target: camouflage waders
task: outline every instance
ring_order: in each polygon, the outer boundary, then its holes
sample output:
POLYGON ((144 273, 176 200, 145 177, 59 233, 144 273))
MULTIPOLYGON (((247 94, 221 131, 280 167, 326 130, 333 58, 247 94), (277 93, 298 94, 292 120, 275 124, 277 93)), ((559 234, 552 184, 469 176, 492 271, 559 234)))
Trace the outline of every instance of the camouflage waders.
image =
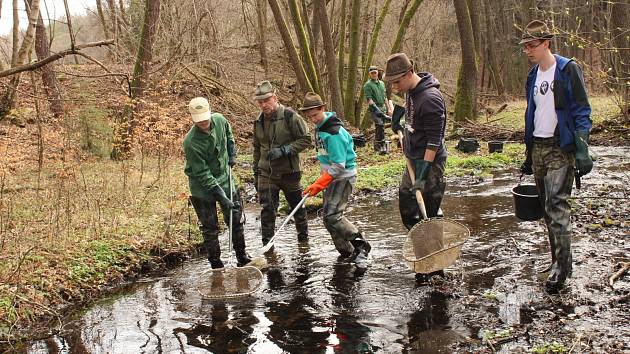
MULTIPOLYGON (((437 216, 444 195, 446 183, 443 178, 446 161, 446 154, 443 156, 436 156, 430 170, 427 175, 424 189, 422 195, 424 199, 427 215, 428 218, 437 216)), ((399 187, 399 208, 401 217, 404 225, 409 230, 418 222, 421 220, 420 212, 417 201, 415 197, 415 193, 412 189, 414 183, 410 179, 409 173, 406 167, 399 187)))
POLYGON ((534 138, 532 153, 532 166, 541 204, 544 206, 544 217, 548 232, 552 261, 551 271, 545 286, 550 290, 557 290, 563 286, 566 278, 571 276, 572 268, 571 240, 570 207, 568 200, 571 194, 574 175, 574 169, 575 159, 573 153, 565 153, 560 150, 557 138, 534 138))
MULTIPOLYGON (((295 173, 283 174, 281 178, 272 178, 261 174, 258 178, 258 190, 259 200, 262 207, 261 214, 261 231, 263 244, 266 244, 273 236, 275 232, 275 226, 276 214, 279 204, 279 192, 282 191, 292 211, 298 205, 302 198, 302 188, 300 184, 301 176, 301 172, 293 172, 295 173)), ((299 242, 308 240, 308 225, 306 217, 306 209, 302 206, 294 215, 295 224, 299 242)))
POLYGON ((355 252, 355 248, 361 248, 365 247, 369 248, 369 244, 364 239, 358 228, 354 225, 343 215, 347 207, 348 201, 353 189, 354 184, 356 181, 356 176, 348 178, 343 178, 333 181, 324 191, 323 218, 324 224, 331 236, 336 249, 344 257, 351 257, 355 252))
MULTIPOLYGON (((196 212, 200 225, 199 227, 204 239, 204 246, 208 253, 208 260, 214 268, 222 268, 221 259, 220 260, 221 252, 218 238, 219 234, 219 229, 217 211, 217 201, 199 198, 191 195, 190 200, 196 212), (220 265, 220 267, 214 267, 220 265)), ((244 232, 244 217, 242 207, 242 201, 239 190, 235 190, 233 196, 234 209, 232 209, 232 215, 233 219, 232 226, 232 242, 233 248, 239 261, 246 255, 245 249, 244 232)), ((225 224, 229 226, 229 210, 226 210, 221 207, 225 224)))

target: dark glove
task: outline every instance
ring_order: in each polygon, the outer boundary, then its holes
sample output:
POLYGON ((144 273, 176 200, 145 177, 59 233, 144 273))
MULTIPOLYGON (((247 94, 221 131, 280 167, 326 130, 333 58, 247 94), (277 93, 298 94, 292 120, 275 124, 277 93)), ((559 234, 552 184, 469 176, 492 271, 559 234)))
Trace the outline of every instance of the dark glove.
POLYGON ((373 117, 377 118, 379 119, 375 119, 375 123, 378 124, 383 124, 383 123, 387 118, 387 117, 374 103, 368 106, 368 108, 370 112, 372 112, 373 117))
POLYGON ((522 164, 520 168, 521 173, 527 175, 531 175, 533 174, 532 163, 532 157, 531 150, 527 148, 526 153, 526 159, 522 164))
POLYGON ((404 107, 399 105, 395 105, 394 110, 392 116, 392 121, 391 128, 394 133, 396 133, 401 130, 403 130, 403 128, 401 124, 401 119, 404 115, 405 113, 405 109, 404 107))
POLYGON ((227 197, 225 193, 221 187, 217 185, 211 190, 212 194, 214 195, 216 199, 221 205, 223 209, 225 209, 232 210, 234 207, 234 203, 228 198, 227 197))
POLYGON ((432 162, 421 159, 413 160, 414 165, 415 179, 412 190, 424 190, 427 175, 431 168, 432 162))
POLYGON ((576 170, 578 176, 583 176, 587 174, 592 170, 593 166, 593 161, 589 154, 588 147, 589 131, 575 131, 575 140, 576 150, 575 154, 576 170))
POLYGON ((282 157, 289 156, 291 153, 291 146, 287 144, 288 145, 283 145, 279 147, 270 149, 267 156, 268 160, 274 160, 282 157))
POLYGON ((232 167, 236 164, 236 156, 229 156, 228 163, 229 166, 232 167))

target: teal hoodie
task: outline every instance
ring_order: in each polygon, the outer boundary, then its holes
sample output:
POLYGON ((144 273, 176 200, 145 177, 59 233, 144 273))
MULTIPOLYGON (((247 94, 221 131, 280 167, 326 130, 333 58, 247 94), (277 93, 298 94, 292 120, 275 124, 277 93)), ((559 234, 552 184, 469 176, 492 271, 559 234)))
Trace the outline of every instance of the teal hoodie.
POLYGON ((354 150, 353 140, 351 136, 345 129, 341 120, 336 116, 335 112, 325 112, 325 117, 323 121, 317 125, 316 140, 317 157, 321 165, 321 169, 329 174, 335 179, 342 178, 348 178, 357 175, 356 164, 356 154, 354 150))

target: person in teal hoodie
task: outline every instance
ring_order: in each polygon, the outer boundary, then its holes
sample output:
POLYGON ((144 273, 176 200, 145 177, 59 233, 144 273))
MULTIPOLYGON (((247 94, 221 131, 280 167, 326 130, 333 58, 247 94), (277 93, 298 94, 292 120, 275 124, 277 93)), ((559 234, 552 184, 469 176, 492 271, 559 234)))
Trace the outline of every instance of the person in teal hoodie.
POLYGON ((325 104, 319 95, 309 92, 304 99, 303 106, 299 109, 309 121, 316 126, 316 145, 317 155, 321 168, 321 176, 304 191, 304 195, 316 196, 319 192, 324 191, 323 219, 325 227, 331 235, 335 247, 342 257, 354 262, 357 267, 364 270, 367 266, 367 257, 371 247, 357 227, 344 217, 344 212, 357 177, 356 156, 352 137, 345 129, 342 122, 335 113, 325 111, 325 104))
POLYGON ((251 261, 245 250, 243 213, 241 197, 232 177, 232 189, 230 186, 230 178, 228 171, 236 162, 236 150, 231 128, 229 123, 225 117, 218 113, 211 113, 208 101, 202 97, 197 97, 190 101, 188 108, 194 123, 184 139, 183 144, 186 159, 184 172, 188 176, 191 195, 190 200, 200 221, 200 230, 204 239, 204 244, 208 252, 208 259, 213 269, 224 268, 220 256, 221 252, 218 238, 219 230, 217 212, 217 201, 221 207, 225 223, 229 226, 229 216, 232 212, 232 241, 237 260, 237 266, 243 266, 251 261), (228 197, 231 188, 232 198, 228 197))

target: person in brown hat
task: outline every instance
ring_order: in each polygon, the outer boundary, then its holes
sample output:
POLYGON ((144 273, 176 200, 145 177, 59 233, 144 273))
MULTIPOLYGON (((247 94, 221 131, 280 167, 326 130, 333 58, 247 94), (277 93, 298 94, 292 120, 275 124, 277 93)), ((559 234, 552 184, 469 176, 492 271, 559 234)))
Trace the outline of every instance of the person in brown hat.
POLYGON ((324 191, 323 219, 325 227, 331 235, 334 245, 342 257, 351 259, 359 269, 365 269, 367 265, 367 257, 371 247, 357 227, 343 216, 345 210, 356 179, 357 172, 356 163, 356 156, 352 137, 346 130, 335 112, 327 112, 324 103, 319 95, 309 92, 304 99, 303 106, 299 109, 316 128, 316 145, 317 155, 321 168, 321 176, 304 191, 305 195, 316 196, 319 192, 324 191))
POLYGON ((544 208, 544 218, 547 226, 551 255, 551 266, 541 272, 550 272, 545 285, 547 290, 552 293, 559 291, 572 272, 570 206, 568 200, 571 194, 574 175, 579 183, 580 177, 590 172, 593 164, 588 152, 588 139, 592 124, 590 116, 591 112, 581 69, 575 61, 551 52, 551 41, 553 35, 544 22, 535 19, 525 27, 520 43, 523 52, 534 65, 527 76, 526 87, 527 107, 525 113, 525 134, 526 158, 521 167, 522 174, 534 175, 540 201, 544 208))
MULTIPOLYGON (((405 168, 399 189, 399 209, 403 223, 407 229, 411 229, 422 217, 418 204, 415 198, 415 190, 420 190, 424 199, 427 217, 433 217, 438 216, 445 189, 444 173, 447 157, 447 151, 444 140, 446 124, 446 108, 439 81, 430 73, 414 73, 412 61, 403 53, 397 53, 390 56, 387 61, 384 80, 391 83, 393 90, 405 95, 404 128, 402 132, 403 138, 402 144, 404 154, 414 172, 414 181, 410 178, 409 168, 405 168)), ((424 281, 428 279, 429 275, 418 274, 417 278, 424 281)))
POLYGON ((368 113, 371 117, 375 127, 374 144, 374 150, 382 154, 387 153, 387 146, 385 140, 384 123, 390 118, 393 108, 390 100, 387 99, 384 82, 379 79, 379 69, 375 66, 369 66, 369 78, 363 86, 363 91, 368 107, 368 113))
POLYGON ((224 268, 220 256, 221 252, 218 238, 219 232, 217 213, 217 203, 221 206, 225 223, 229 225, 229 215, 232 214, 232 242, 239 267, 252 261, 245 250, 243 213, 242 202, 238 188, 229 188, 234 186, 234 179, 228 171, 236 162, 236 150, 230 124, 224 116, 219 113, 212 113, 207 100, 201 96, 191 100, 188 107, 193 123, 183 142, 183 147, 186 159, 184 172, 188 176, 191 195, 189 199, 194 208, 199 220, 201 233, 204 239, 204 245, 208 252, 208 259, 212 268, 224 268), (231 189, 233 194, 228 197, 231 189))
MULTIPOLYGON (((312 145, 307 124, 301 116, 291 109, 279 103, 274 86, 266 80, 257 84, 254 95, 254 99, 261 111, 254 122, 253 133, 253 165, 254 181, 261 207, 261 227, 262 241, 264 245, 273 237, 275 230, 276 213, 279 203, 279 193, 282 191, 291 209, 295 208, 302 199, 301 177, 302 173, 301 164, 299 153, 312 145)), ((299 241, 306 241, 308 237, 308 227, 305 208, 301 207, 295 214, 294 218, 299 241)))

